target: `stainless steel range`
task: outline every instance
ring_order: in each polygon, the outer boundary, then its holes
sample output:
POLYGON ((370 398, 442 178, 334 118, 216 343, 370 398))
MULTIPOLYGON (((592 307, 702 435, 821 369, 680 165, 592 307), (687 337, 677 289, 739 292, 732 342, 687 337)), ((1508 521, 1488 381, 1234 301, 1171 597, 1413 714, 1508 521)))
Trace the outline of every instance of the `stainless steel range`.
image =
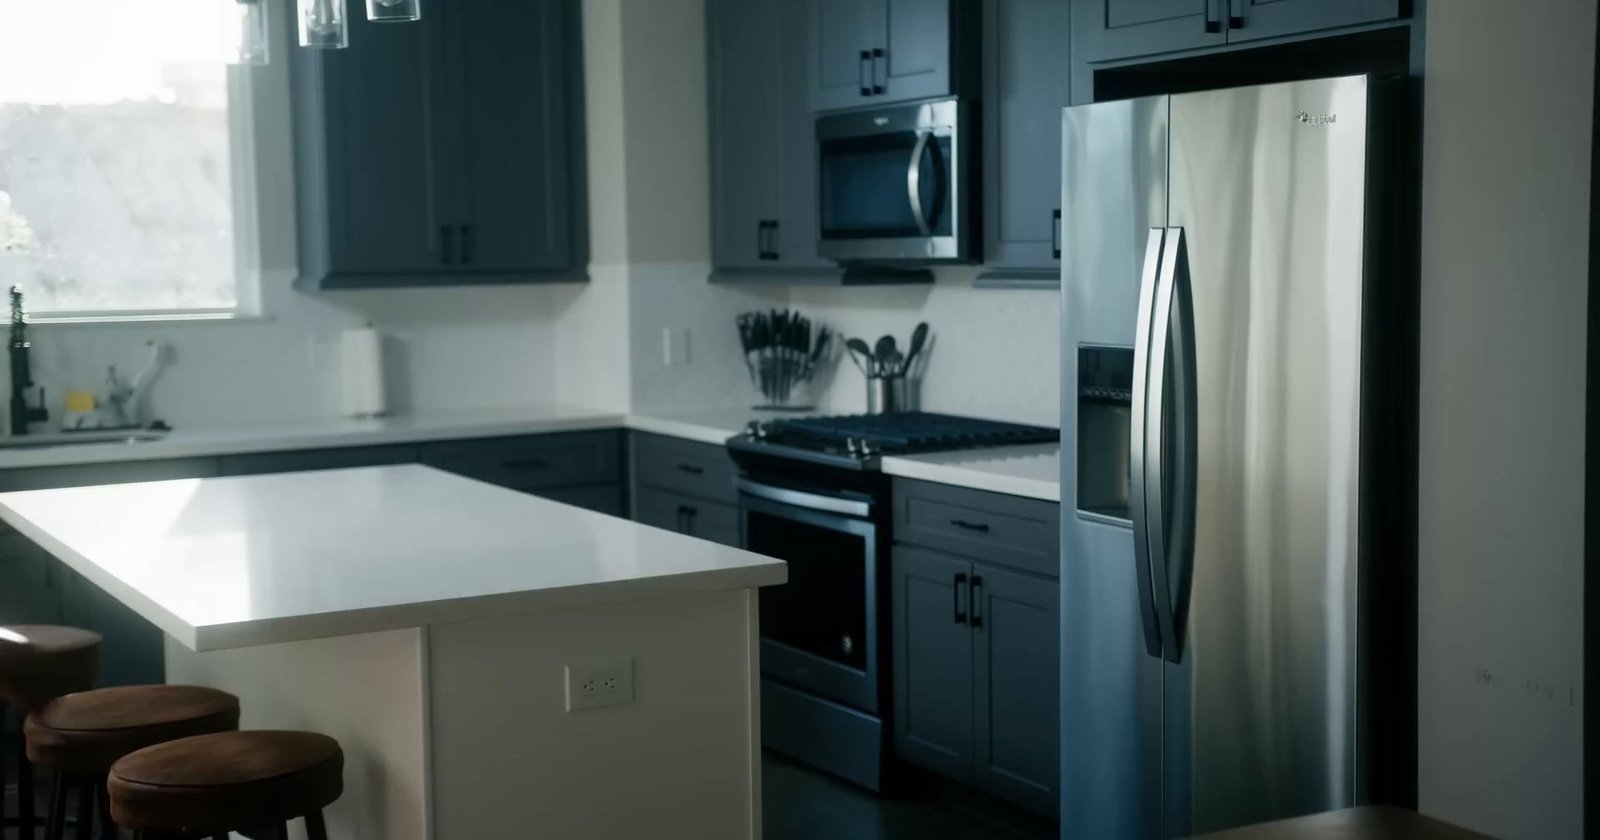
POLYGON ((884 456, 1058 441, 1059 430, 925 412, 787 419, 757 422, 726 444, 740 467, 738 482, 744 548, 789 562, 789 583, 761 590, 760 599, 763 745, 875 790, 882 789, 890 707, 887 623, 889 549, 892 542, 889 480, 879 470, 884 456))

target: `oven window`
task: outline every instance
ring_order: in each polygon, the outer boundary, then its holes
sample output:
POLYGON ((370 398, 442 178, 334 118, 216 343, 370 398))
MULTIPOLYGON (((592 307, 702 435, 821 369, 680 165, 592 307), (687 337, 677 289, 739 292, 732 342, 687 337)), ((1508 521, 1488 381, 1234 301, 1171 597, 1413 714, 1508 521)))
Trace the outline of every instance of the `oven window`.
MULTIPOLYGON (((921 236, 909 198, 907 178, 910 158, 918 137, 913 131, 828 141, 821 144, 821 225, 823 237, 839 239, 862 238, 904 238, 921 236)), ((940 136, 931 141, 921 160, 919 180, 924 212, 935 235, 950 235, 950 215, 943 210, 946 203, 945 182, 950 152, 950 138, 940 136)))
POLYGON ((866 587, 866 542, 862 537, 753 511, 747 511, 746 538, 748 550, 788 562, 788 583, 760 589, 760 628, 764 637, 857 669, 866 669, 866 633, 868 606, 866 587))

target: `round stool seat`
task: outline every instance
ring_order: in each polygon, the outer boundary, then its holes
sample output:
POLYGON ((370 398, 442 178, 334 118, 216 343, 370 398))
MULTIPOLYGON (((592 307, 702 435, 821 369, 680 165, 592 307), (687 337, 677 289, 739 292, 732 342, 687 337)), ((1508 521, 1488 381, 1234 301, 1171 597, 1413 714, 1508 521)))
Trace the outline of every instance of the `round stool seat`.
POLYGON ((300 817, 317 814, 342 794, 343 753, 336 740, 316 733, 284 731, 240 731, 190 737, 143 749, 116 761, 108 777, 112 817, 118 825, 143 832, 206 835, 283 824, 300 817))
POLYGON ((68 693, 86 690, 91 686, 98 670, 102 640, 99 634, 78 628, 50 625, 0 625, 0 698, 16 706, 25 714, 31 713, 50 700, 68 693))
POLYGON ((237 729, 240 711, 238 698, 216 689, 190 686, 157 685, 107 688, 65 695, 48 702, 31 715, 24 726, 28 757, 36 764, 71 773, 102 775, 120 758, 139 749, 189 736, 237 729))

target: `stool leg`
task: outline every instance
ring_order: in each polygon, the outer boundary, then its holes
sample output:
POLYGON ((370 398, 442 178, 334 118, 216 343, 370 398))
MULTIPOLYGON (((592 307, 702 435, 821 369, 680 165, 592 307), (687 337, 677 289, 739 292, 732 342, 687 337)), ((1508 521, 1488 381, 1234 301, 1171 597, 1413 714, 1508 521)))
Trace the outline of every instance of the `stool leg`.
POLYGON ((77 829, 75 835, 78 840, 94 840, 94 822, 95 802, 94 785, 92 777, 80 777, 77 792, 77 829))
POLYGON ((100 840, 118 840, 118 830, 111 816, 109 795, 104 779, 96 779, 93 784, 93 790, 99 822, 99 830, 94 836, 100 840))
POLYGON ((322 812, 318 810, 304 816, 308 840, 328 840, 322 812))
POLYGON ((18 779, 18 819, 22 827, 20 837, 32 838, 36 830, 36 807, 35 774, 26 752, 25 739, 22 734, 22 726, 25 720, 25 715, 20 708, 17 712, 17 735, 16 752, 18 779))
MULTIPOLYGON (((6 817, 8 810, 6 806, 5 793, 7 789, 7 748, 16 744, 21 739, 13 739, 10 734, 10 721, 9 704, 0 699, 0 836, 2 836, 6 825, 6 817)), ((19 839, 27 836, 19 827, 19 839)))
POLYGON ((63 840, 66 805, 66 792, 67 782, 63 774, 57 773, 53 785, 45 832, 45 840, 63 840))

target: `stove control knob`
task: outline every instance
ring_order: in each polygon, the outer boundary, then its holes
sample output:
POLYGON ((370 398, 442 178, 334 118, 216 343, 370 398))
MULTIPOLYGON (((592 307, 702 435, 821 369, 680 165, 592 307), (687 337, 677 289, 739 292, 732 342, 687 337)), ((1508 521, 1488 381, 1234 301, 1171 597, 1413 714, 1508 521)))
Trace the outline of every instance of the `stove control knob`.
POLYGON ((848 453, 853 456, 856 456, 860 454, 860 441, 854 438, 846 438, 846 448, 848 453))
POLYGON ((863 457, 871 457, 879 454, 879 448, 876 444, 869 440, 861 440, 859 448, 859 454, 863 457))
POLYGON ((764 424, 760 421, 750 421, 747 425, 745 432, 746 438, 758 439, 762 439, 766 437, 767 432, 764 424))

